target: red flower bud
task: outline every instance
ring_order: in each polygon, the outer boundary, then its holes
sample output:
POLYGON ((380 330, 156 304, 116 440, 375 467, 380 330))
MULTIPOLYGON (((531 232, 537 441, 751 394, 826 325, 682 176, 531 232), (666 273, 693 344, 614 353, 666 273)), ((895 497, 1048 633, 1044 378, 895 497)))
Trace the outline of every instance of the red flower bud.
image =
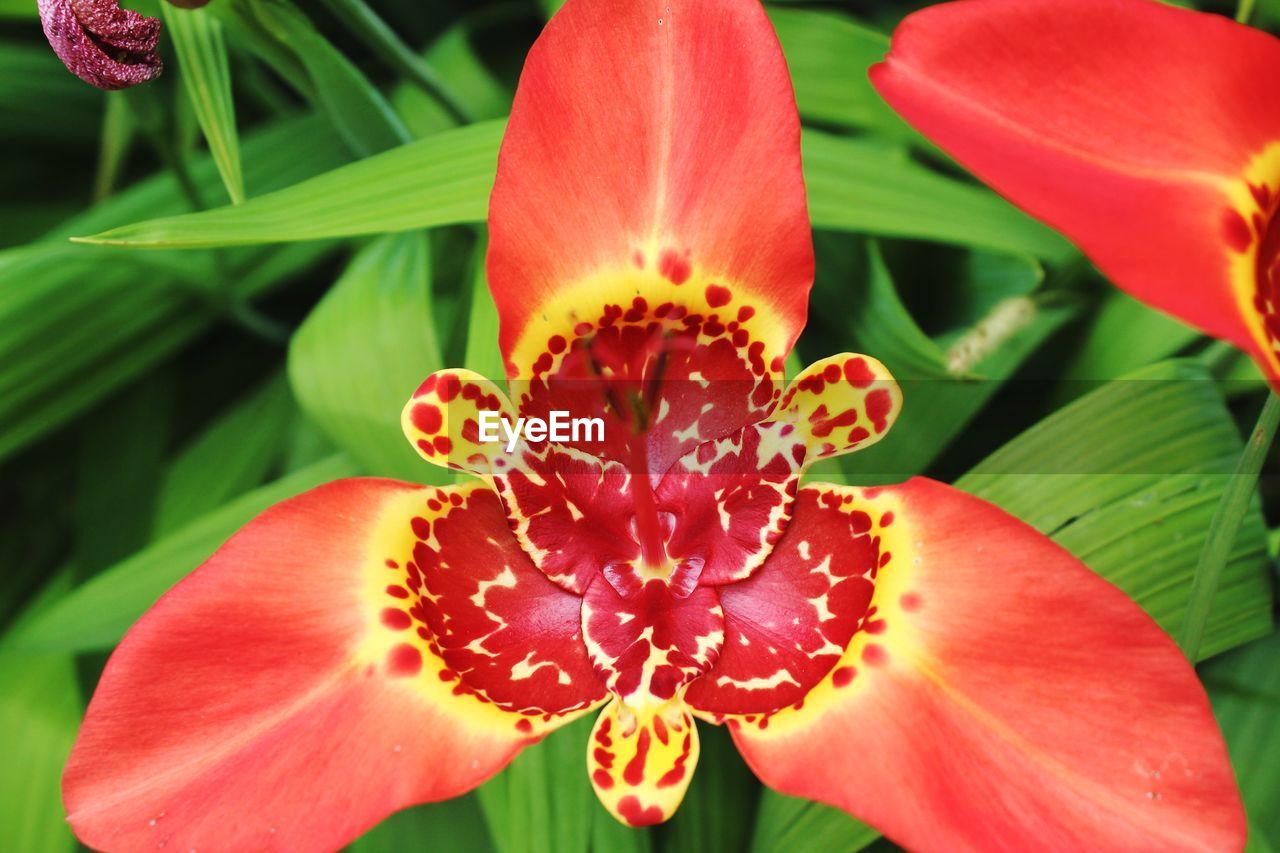
POLYGON ((120 7, 114 0, 39 0, 38 7, 45 34, 55 52, 70 71, 89 84, 105 90, 123 89, 153 79, 162 71, 162 63, 156 50, 161 25, 160 21, 120 7))

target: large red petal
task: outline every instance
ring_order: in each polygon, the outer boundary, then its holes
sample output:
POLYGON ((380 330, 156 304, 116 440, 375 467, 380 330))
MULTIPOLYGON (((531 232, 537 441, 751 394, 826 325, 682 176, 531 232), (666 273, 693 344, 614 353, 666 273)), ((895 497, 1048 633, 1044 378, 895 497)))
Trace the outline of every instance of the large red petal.
MULTIPOLYGON (((602 696, 577 633, 575 600, 534 571, 511 538, 496 499, 485 490, 427 489, 387 480, 361 479, 332 483, 266 511, 156 604, 129 632, 108 664, 65 772, 63 788, 71 826, 84 842, 99 849, 335 849, 398 808, 464 793, 501 768, 526 742, 602 696), (538 656, 523 678, 528 690, 520 702, 493 684, 493 665, 462 660, 462 680, 435 652, 439 647, 423 625, 423 573, 435 610, 476 585, 477 606, 513 621, 529 604, 499 600, 507 583, 523 589, 540 607, 536 626, 510 626, 538 656), (577 684, 576 692, 539 676, 543 657, 577 684), (526 715, 500 710, 498 703, 564 714, 526 715), (451 566, 471 576, 454 584, 440 578, 451 566)), ((446 657, 458 654, 455 628, 444 641, 446 657)), ((496 637, 475 628, 480 653, 496 637)), ((466 627, 479 617, 459 610, 466 627)))
POLYGON ((636 307, 632 297, 640 296, 648 322, 665 319, 655 311, 663 303, 704 318, 718 311, 721 327, 741 314, 770 358, 784 355, 802 327, 814 269, 800 160, 799 123, 785 61, 764 11, 756 0, 570 0, 547 26, 527 58, 502 148, 490 209, 489 281, 502 318, 501 343, 512 376, 528 377, 537 358, 560 353, 582 322, 592 329, 617 305, 619 315, 636 307))
POLYGON ((887 61, 872 70, 872 80, 883 96, 909 121, 1009 199, 1073 239, 1116 284, 1154 306, 1255 353, 1274 377, 1276 333, 1268 329, 1280 304, 1257 280, 1259 249, 1280 188, 1280 87, 1280 41, 1221 17, 1143 0, 967 0, 933 7, 908 17, 897 31, 887 61))
POLYGON ((1169 638, 1132 601, 1042 535, 987 503, 938 483, 918 479, 901 486, 866 490, 824 486, 811 512, 797 512, 785 538, 805 537, 819 553, 832 552, 849 540, 848 516, 865 513, 880 544, 872 601, 875 625, 864 624, 830 673, 796 706, 759 720, 732 723, 741 752, 765 783, 781 791, 841 806, 910 849, 1111 850, 1161 849, 1240 850, 1245 840, 1244 816, 1222 739, 1195 673, 1169 638))

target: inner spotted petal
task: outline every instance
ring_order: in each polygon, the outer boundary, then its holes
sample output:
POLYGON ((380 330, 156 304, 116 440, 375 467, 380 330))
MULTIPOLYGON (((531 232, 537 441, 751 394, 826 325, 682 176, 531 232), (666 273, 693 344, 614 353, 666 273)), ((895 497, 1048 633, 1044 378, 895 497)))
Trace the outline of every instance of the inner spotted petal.
POLYGON ((876 666, 879 651, 873 640, 885 627, 871 603, 878 574, 893 558, 883 544, 882 533, 893 525, 893 513, 855 504, 853 492, 823 492, 807 488, 799 492, 792 523, 762 569, 747 580, 720 588, 720 599, 725 612, 726 639, 716 666, 690 685, 685 697, 691 706, 714 715, 762 715, 797 703, 837 665, 854 635, 861 630, 869 639, 863 659, 835 673, 837 684, 853 679, 859 665, 876 666))
POLYGON ((604 689, 594 675, 582 643, 579 600, 539 574, 511 536, 494 536, 494 530, 503 531, 502 512, 497 496, 479 485, 469 489, 437 490, 411 524, 415 540, 410 561, 389 560, 381 625, 404 636, 403 665, 409 666, 418 660, 414 650, 423 643, 447 665, 438 678, 454 684, 454 691, 533 718, 520 721, 528 732, 536 724, 592 706, 604 698, 604 689))
POLYGON ((717 660, 724 637, 724 616, 716 590, 704 586, 681 598, 666 582, 650 579, 625 596, 603 577, 592 584, 583 600, 581 615, 586 648, 598 678, 616 695, 631 704, 662 704, 676 697, 685 684, 710 668, 717 660))
POLYGON ((518 362, 533 365, 530 373, 517 377, 511 385, 521 414, 542 417, 557 409, 579 417, 606 418, 604 442, 572 442, 573 446, 628 465, 634 458, 631 435, 644 434, 649 473, 662 474, 677 457, 703 442, 720 438, 768 414, 781 394, 781 368, 789 338, 770 312, 762 310, 746 288, 731 284, 673 250, 654 257, 638 249, 632 268, 598 275, 570 290, 574 298, 547 309, 547 317, 562 318, 530 329, 518 362), (583 312, 581 305, 600 305, 599 310, 583 312))
POLYGON ((588 745, 588 769, 594 790, 602 803, 615 818, 630 826, 645 826, 663 822, 675 812, 685 795, 699 756, 699 742, 695 721, 680 700, 634 709, 616 698, 600 713, 588 745))

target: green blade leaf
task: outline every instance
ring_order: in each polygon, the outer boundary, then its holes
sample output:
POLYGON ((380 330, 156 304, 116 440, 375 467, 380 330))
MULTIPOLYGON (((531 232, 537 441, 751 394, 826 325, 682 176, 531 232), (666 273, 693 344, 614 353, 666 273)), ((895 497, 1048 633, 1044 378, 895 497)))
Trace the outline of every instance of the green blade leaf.
POLYGON ((1280 845, 1280 810, 1276 794, 1280 791, 1280 729, 1275 725, 1280 716, 1280 632, 1208 662, 1200 668, 1217 719, 1225 737, 1246 809, 1251 818, 1250 845, 1263 850, 1280 845))
POLYGON ((745 849, 751 829, 751 818, 760 785, 738 752, 728 731, 720 726, 698 725, 701 750, 697 769, 681 807, 664 828, 664 853, 737 853, 745 849))
POLYGON ((486 216, 488 195, 495 174, 497 150, 505 122, 491 121, 451 130, 341 167, 278 192, 254 198, 244 204, 124 226, 85 239, 81 242, 121 245, 184 248, 241 245, 310 240, 413 230, 454 223, 482 221, 486 216))
POLYGON ((353 152, 362 157, 391 149, 409 140, 409 133, 385 98, 360 70, 316 30, 306 15, 286 0, 251 0, 251 8, 260 24, 293 53, 309 78, 311 96, 319 108, 323 110, 353 152))
POLYGON ((546 739, 522 752, 505 770, 478 789, 477 793, 498 853, 585 853, 589 847, 594 812, 604 810, 596 800, 584 770, 585 754, 593 719, 588 716, 550 734, 546 739))
POLYGON ((68 853, 78 848, 67 825, 60 792, 61 771, 74 741, 84 709, 73 656, 59 654, 25 655, 11 651, 9 637, 70 588, 71 574, 65 570, 49 583, 0 642, 0 750, 6 758, 0 765, 0 849, 36 853, 68 853))
MULTIPOLYGON (((1215 511, 1242 449, 1242 441, 1219 393, 1203 366, 1194 361, 1164 362, 1107 384, 1040 422, 972 469, 955 484, 996 504, 1048 534, 1092 568, 1133 597, 1166 631, 1178 629, 1185 615, 1192 576, 1215 511)), ((1208 657, 1262 636, 1271 630, 1270 585, 1262 521, 1256 509, 1246 516, 1218 585, 1200 657, 1208 657)))
POLYGON ((178 57, 183 85, 230 199, 235 205, 244 201, 245 193, 231 84, 231 76, 221 22, 205 9, 181 9, 166 3, 160 3, 161 13, 178 57))
POLYGON ((276 374, 238 403, 226 409, 217 419, 179 451, 167 467, 157 506, 153 527, 154 538, 162 538, 260 484, 280 460, 298 411, 283 376, 276 374))
POLYGON ((407 850, 445 850, 469 853, 489 853, 495 849, 484 822, 484 818, 476 795, 472 793, 445 801, 413 807, 392 815, 348 847, 349 853, 400 853, 407 850))
POLYGON ((769 9, 769 15, 786 57, 796 95, 797 106, 804 119, 833 125, 874 130, 879 134, 894 139, 920 141, 920 137, 887 105, 870 84, 867 72, 871 65, 881 60, 889 48, 889 37, 840 14, 774 6, 769 9))
POLYGON ((791 797, 766 789, 762 795, 750 847, 751 853, 790 853, 800 849, 814 853, 852 853, 865 848, 880 837, 877 831, 836 809, 803 799, 791 797))
MULTIPOLYGON (((80 239, 85 242, 135 246, 187 248, 294 241, 400 231, 485 220, 503 124, 494 120, 448 131, 352 164, 244 205, 138 223, 80 239)), ((942 241, 1054 259, 1069 257, 1074 251, 1060 236, 1021 213, 990 191, 930 171, 898 150, 810 131, 804 137, 810 210, 815 227, 942 241)))
POLYGON ((1028 255, 1049 260, 1062 260, 1074 252, 1066 240, 985 188, 943 176, 913 161, 903 150, 872 141, 843 138, 807 129, 802 137, 809 208, 814 227, 894 237, 914 238, 1028 255))
POLYGON ((448 482, 448 472, 421 460, 402 433, 399 414, 419 384, 442 364, 432 307, 430 255, 426 236, 419 231, 379 238, 356 255, 342 276, 293 337, 289 355, 289 379, 302 408, 341 447, 373 473, 418 481, 448 482))
POLYGON ((87 651, 111 648, 131 625, 162 593, 208 558, 221 544, 252 518, 270 506, 323 483, 357 473, 357 465, 344 456, 333 456, 246 494, 205 515, 111 567, 68 593, 10 635, 11 649, 26 651, 87 651))

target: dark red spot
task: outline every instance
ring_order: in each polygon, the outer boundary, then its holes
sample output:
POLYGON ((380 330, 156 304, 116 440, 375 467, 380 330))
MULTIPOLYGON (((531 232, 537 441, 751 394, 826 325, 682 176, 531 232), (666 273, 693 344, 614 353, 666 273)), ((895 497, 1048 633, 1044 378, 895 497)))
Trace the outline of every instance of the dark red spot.
MULTIPOLYGON (((426 519, 419 517, 414 517, 411 521, 411 527, 416 537, 421 541, 425 541, 430 536, 430 522, 426 519)), ((394 561, 388 560, 388 566, 392 568, 397 567, 394 561)))
POLYGON ((419 387, 414 396, 422 396, 431 392, 436 386, 438 379, 437 375, 433 374, 428 376, 419 387))
POLYGON ((653 825, 661 822, 663 818, 663 812, 659 806, 642 807, 638 798, 632 794, 621 800, 618 805, 618 812, 628 824, 634 827, 653 825))
POLYGON ((567 347, 567 341, 562 335, 555 335, 548 340, 548 347, 551 352, 555 354, 558 354, 564 351, 567 347))
POLYGON ((836 669, 832 676, 834 686, 838 688, 846 686, 851 683, 856 674, 856 668, 849 666, 843 666, 836 669))
POLYGON ((636 786, 643 782, 645 764, 650 744, 650 733, 648 728, 641 728, 637 740, 636 754, 625 768, 623 778, 629 785, 636 786))
MULTIPOLYGON (((399 568, 398 562, 392 559, 387 559, 385 562, 386 567, 390 569, 395 569, 399 568)), ((425 520, 421 519, 414 519, 414 521, 421 521, 425 523, 425 520)), ((415 532, 416 534, 416 527, 415 532)))
POLYGON ((894 515, 892 511, 890 511, 883 514, 880 520, 880 524, 881 528, 890 526, 894 520, 894 515))
POLYGON ((674 284, 679 285, 687 281, 691 273, 691 266, 689 260, 685 257, 671 249, 666 249, 660 255, 658 267, 660 273, 674 284))
POLYGON ((523 733, 531 733, 533 729, 532 724, 529 719, 521 719, 516 724, 516 729, 523 733))
POLYGON ((385 626, 394 630, 403 630, 408 628, 412 625, 412 620, 408 613, 395 608, 385 608, 381 614, 381 621, 385 626))
POLYGON ((866 512, 856 511, 849 514, 849 523, 852 531, 856 534, 862 534, 868 532, 871 528, 871 518, 866 512))
POLYGON ((866 399, 866 408, 868 417, 870 418, 877 434, 883 432, 887 425, 887 417, 893 407, 893 402, 889 391, 883 387, 869 393, 866 399))
POLYGON ((415 675, 421 671, 423 663, 421 652, 415 647, 406 643, 402 643, 396 646, 388 653, 387 664, 390 675, 397 677, 407 677, 415 675))
POLYGON ((737 318, 739 322, 745 322, 755 315, 755 309, 751 306, 745 305, 739 308, 737 318))
POLYGON ((855 387, 862 388, 869 387, 875 380, 875 375, 863 358, 851 358, 846 360, 843 366, 843 370, 846 380, 855 387))
POLYGON ((606 790, 613 788, 614 781, 610 775, 604 770, 598 769, 594 771, 592 778, 597 787, 606 790))
POLYGON ((410 594, 407 590, 402 587, 394 585, 386 587, 387 594, 394 598, 403 599, 407 599, 410 594))
POLYGON ((420 403, 414 406, 411 417, 416 428, 425 433, 432 434, 438 432, 443 424, 443 418, 440 410, 436 405, 420 403))
POLYGON ((732 301, 732 293, 729 288, 716 284, 711 284, 706 287, 705 296, 706 300, 709 306, 715 308, 722 307, 732 301))
POLYGON ((446 374, 441 378, 438 389, 437 395, 442 402, 448 403, 457 396, 461 389, 461 383, 458 377, 453 374, 446 374))
POLYGON ((1237 252, 1246 252, 1253 240, 1253 236, 1248 224, 1240 213, 1233 208, 1229 208, 1224 213, 1222 225, 1224 238, 1230 248, 1237 252))
POLYGON ((874 643, 869 643, 863 648, 862 655, 862 660, 870 666, 876 667, 884 665, 888 659, 888 652, 881 646, 874 643))

